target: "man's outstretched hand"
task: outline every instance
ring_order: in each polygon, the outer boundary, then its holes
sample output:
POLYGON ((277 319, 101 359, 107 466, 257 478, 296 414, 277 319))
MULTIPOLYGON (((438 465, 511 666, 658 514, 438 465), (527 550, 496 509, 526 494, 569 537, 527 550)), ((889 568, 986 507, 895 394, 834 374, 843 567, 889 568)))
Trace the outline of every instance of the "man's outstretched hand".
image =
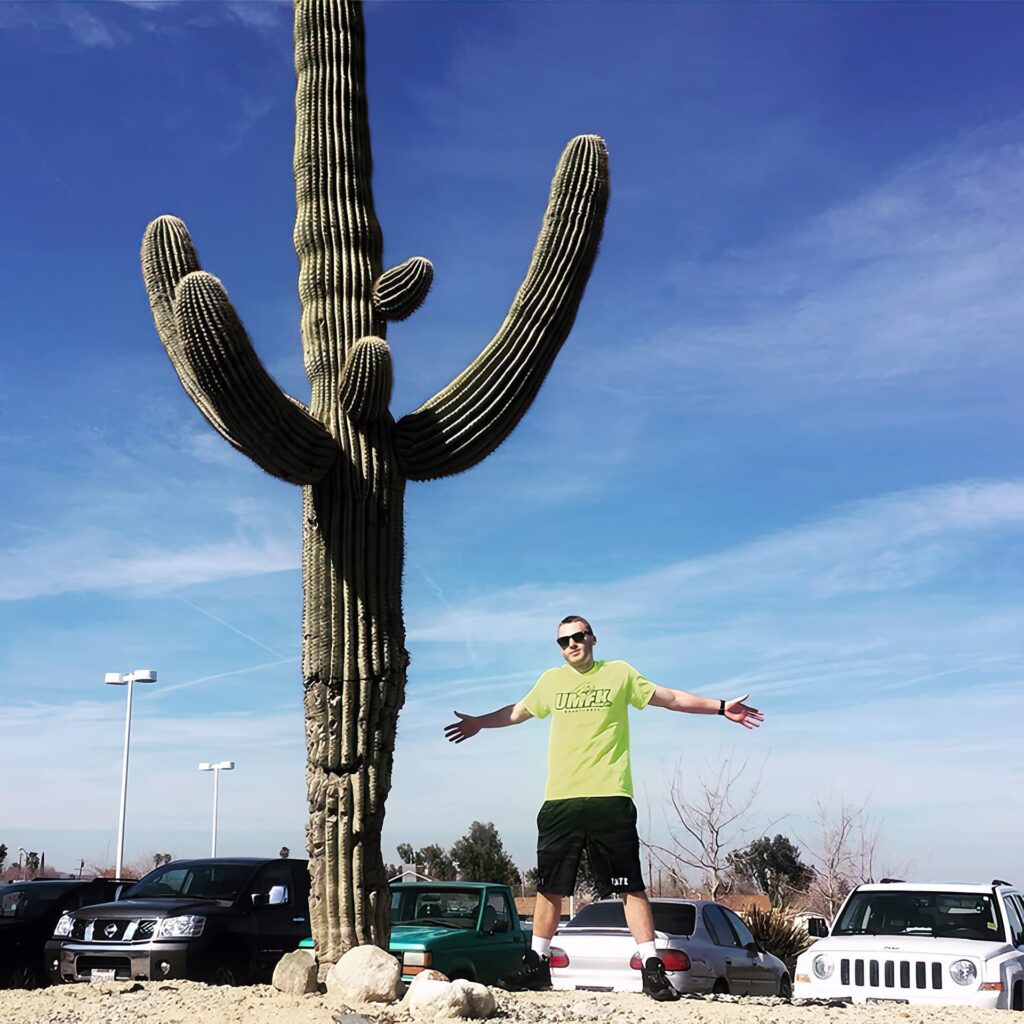
POLYGON ((460 743, 476 735, 481 728, 478 718, 453 711, 459 720, 446 726, 444 731, 449 742, 460 743))
POLYGON ((749 729, 758 728, 765 716, 758 709, 751 707, 744 703, 750 695, 748 694, 725 702, 724 716, 731 721, 736 722, 749 729))

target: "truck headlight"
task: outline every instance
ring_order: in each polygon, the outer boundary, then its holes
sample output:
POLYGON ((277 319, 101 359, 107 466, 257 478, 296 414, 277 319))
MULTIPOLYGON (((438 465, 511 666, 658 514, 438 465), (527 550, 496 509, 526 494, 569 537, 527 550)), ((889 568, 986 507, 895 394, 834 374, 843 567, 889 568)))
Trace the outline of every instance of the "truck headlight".
POLYGON ((73 919, 70 914, 63 914, 58 921, 53 932, 53 937, 68 937, 72 935, 73 919))
POLYGON ((827 980, 833 974, 834 968, 834 964, 829 956, 822 954, 815 956, 812 962, 812 969, 815 976, 821 980, 827 980))
POLYGON ((977 978, 977 969, 975 965, 971 960, 961 959, 952 963, 949 968, 949 973, 954 982, 963 986, 969 985, 975 982, 977 978))
POLYGON ((403 964, 407 966, 430 967, 432 959, 431 952, 421 951, 408 951, 403 954, 403 964))
POLYGON ((205 917, 196 915, 181 915, 158 920, 153 935, 154 939, 190 937, 197 937, 202 934, 205 923, 205 917))

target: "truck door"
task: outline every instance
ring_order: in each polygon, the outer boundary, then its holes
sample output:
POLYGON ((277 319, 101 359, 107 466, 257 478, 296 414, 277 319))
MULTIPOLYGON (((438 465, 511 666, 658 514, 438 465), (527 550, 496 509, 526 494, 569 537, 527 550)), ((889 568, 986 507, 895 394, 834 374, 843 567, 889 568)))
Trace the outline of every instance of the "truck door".
POLYGON ((297 887, 290 862, 284 859, 268 864, 258 872, 251 886, 256 943, 255 968, 260 977, 268 977, 284 954, 296 948, 298 942, 309 934, 308 911, 303 894, 296 891, 297 887))
POLYGON ((503 889, 490 889, 486 892, 478 928, 480 938, 478 952, 472 953, 478 980, 486 984, 491 984, 520 967, 525 950, 525 938, 521 928, 516 927, 517 919, 511 909, 507 892, 503 889))

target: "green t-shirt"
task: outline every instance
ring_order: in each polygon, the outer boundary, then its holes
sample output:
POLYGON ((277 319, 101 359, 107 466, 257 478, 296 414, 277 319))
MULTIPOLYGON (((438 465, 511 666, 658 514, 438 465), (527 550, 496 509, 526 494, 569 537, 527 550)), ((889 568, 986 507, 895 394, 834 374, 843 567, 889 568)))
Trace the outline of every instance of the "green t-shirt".
POLYGON ((536 718, 552 717, 549 747, 549 768, 545 800, 603 796, 633 796, 629 749, 628 704, 642 710, 648 703, 657 687, 624 661, 597 661, 588 672, 582 673, 567 665, 545 671, 521 703, 536 718))

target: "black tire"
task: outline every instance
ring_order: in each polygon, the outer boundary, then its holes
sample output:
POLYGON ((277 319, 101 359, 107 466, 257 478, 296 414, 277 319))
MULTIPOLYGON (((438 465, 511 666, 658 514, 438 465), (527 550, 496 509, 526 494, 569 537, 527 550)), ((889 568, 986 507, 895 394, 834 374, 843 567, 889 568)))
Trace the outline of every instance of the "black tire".
POLYGON ((1024 1011, 1024 983, 1019 982, 1014 985, 1012 996, 1011 1007, 1012 1011, 1024 1011))
POLYGON ((711 992, 714 994, 729 994, 729 989, 728 982, 723 978, 718 978, 715 982, 711 992))
POLYGON ((778 994, 779 997, 788 999, 792 997, 793 992, 791 978, 785 974, 779 979, 778 994))
POLYGON ((39 977, 30 965, 25 963, 15 963, 5 970, 0 978, 0 989, 34 989, 42 987, 39 977))
POLYGON ((245 983, 245 976, 236 959, 224 955, 213 960, 204 977, 205 984, 223 986, 237 986, 245 983))

